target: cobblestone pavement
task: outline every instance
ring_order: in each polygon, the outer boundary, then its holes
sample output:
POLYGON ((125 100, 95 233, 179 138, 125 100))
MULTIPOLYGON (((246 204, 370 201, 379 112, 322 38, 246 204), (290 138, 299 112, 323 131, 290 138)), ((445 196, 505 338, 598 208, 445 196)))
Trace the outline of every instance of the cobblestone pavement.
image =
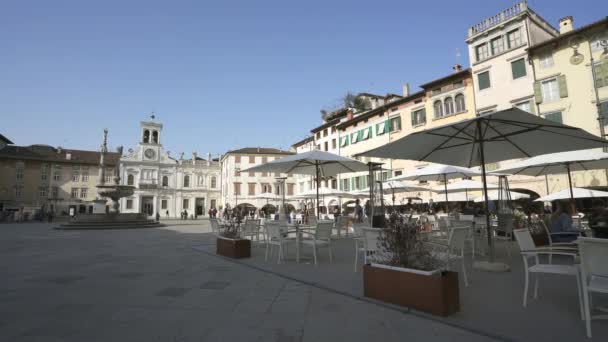
POLYGON ((208 233, 208 221, 201 220, 194 223, 170 225, 160 229, 79 231, 56 231, 47 224, 1 224, 0 232, 0 341, 244 341, 359 341, 450 340, 474 341, 488 339, 460 329, 296 282, 197 251, 191 246, 215 243, 208 233))

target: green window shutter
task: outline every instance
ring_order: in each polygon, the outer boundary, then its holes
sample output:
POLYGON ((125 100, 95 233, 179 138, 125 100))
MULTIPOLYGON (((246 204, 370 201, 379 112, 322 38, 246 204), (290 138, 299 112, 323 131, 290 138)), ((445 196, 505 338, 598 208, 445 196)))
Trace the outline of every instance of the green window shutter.
POLYGON ((515 61, 511 63, 512 69, 512 75, 513 79, 515 79, 526 76, 526 71, 525 60, 526 59, 522 58, 520 59, 515 61))
POLYGON ((362 189, 365 189, 367 186, 366 181, 366 177, 364 176, 360 176, 361 178, 361 185, 362 189))
POLYGON ((563 123, 562 114, 561 112, 555 112, 553 113, 545 114, 545 119, 559 123, 563 123))
POLYGON ((536 104, 537 103, 542 103, 543 101, 543 99, 541 89, 541 85, 539 81, 535 81, 533 85, 534 95, 536 104))
POLYGON ((416 119, 416 112, 411 112, 411 123, 412 127, 416 125, 417 124, 416 119))
POLYGON ((481 90, 491 87, 489 75, 489 71, 486 71, 479 74, 478 75, 478 84, 479 90, 481 90))
POLYGON ((376 129, 376 136, 380 135, 379 134, 379 130, 380 124, 377 124, 375 125, 376 129))
POLYGON ((385 123, 385 132, 390 132, 391 130, 391 124, 390 120, 386 120, 385 123))
POLYGON ((373 128, 371 126, 368 128, 369 132, 369 136, 370 140, 374 135, 373 134, 373 128))
POLYGON ((566 80, 566 76, 564 75, 562 75, 558 76, 559 93, 561 98, 568 97, 568 93, 566 80))
POLYGON ((362 141, 363 139, 363 130, 360 130, 357 132, 358 136, 358 141, 362 141))

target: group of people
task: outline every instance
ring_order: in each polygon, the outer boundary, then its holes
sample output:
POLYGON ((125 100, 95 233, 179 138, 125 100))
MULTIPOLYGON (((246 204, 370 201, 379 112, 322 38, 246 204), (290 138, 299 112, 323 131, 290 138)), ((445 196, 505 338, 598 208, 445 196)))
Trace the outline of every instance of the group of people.
POLYGON ((211 207, 208 211, 209 218, 217 218, 217 210, 214 206, 212 209, 211 207))

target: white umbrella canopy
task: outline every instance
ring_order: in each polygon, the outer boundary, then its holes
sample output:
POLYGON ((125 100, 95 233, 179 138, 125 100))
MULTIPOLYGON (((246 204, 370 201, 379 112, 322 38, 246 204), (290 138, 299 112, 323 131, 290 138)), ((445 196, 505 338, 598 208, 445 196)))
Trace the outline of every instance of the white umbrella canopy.
MULTIPOLYGON (((511 201, 512 200, 516 200, 529 198, 531 196, 530 195, 522 193, 511 191, 509 193, 511 201)), ((506 198, 504 190, 503 191, 503 196, 499 196, 499 191, 488 191, 488 196, 489 200, 495 201, 502 197, 502 199, 506 198)), ((485 202, 485 196, 481 196, 474 199, 474 202, 485 202)))
MULTIPOLYGON (((367 171, 369 171, 369 166, 356 160, 344 157, 327 152, 315 150, 274 160, 265 164, 259 165, 241 171, 262 172, 293 173, 298 174, 315 175, 317 180, 317 188, 318 190, 321 177, 327 177, 334 176, 341 173, 367 171)), ((317 190, 316 199, 318 208, 319 202, 319 194, 317 190)), ((317 216, 319 216, 319 211, 317 207, 317 216)))
MULTIPOLYGON (((454 202, 468 202, 469 200, 468 196, 463 192, 459 192, 457 193, 450 193, 449 197, 449 201, 454 202)), ((446 199, 445 192, 439 192, 441 193, 436 193, 432 195, 433 202, 436 203, 442 203, 446 202, 446 199)))
MULTIPOLYGON (((451 183, 447 185, 447 191, 451 193, 452 192, 462 192, 478 190, 483 190, 483 183, 478 181, 472 180, 462 180, 457 182, 451 183)), ((433 191, 440 192, 444 192, 444 186, 437 186, 432 188, 433 191)), ((488 183, 487 186, 488 189, 498 189, 498 185, 488 183)))
POLYGON ((283 198, 279 195, 272 193, 266 192, 256 195, 252 196, 252 198, 257 199, 275 200, 279 200, 283 198))
MULTIPOLYGON (((496 112, 426 130, 415 132, 392 142, 361 154, 367 156, 382 158, 405 159, 442 163, 467 167, 481 166, 483 184, 487 184, 485 164, 520 158, 531 157, 545 154, 596 148, 608 145, 606 140, 581 129, 551 121, 515 108, 511 108, 496 112)), ((497 266, 508 269, 506 265, 494 264, 494 252, 491 228, 488 212, 487 188, 483 190, 486 195, 486 212, 488 235, 488 244, 490 248, 490 262, 486 267, 491 268, 497 266)))
MULTIPOLYGON (((608 197, 608 192, 592 190, 590 189, 581 188, 573 187, 572 191, 574 198, 599 198, 608 197)), ((546 196, 544 196, 534 200, 540 202, 549 202, 557 200, 570 199, 570 189, 566 189, 546 196)))
POLYGON ((403 174, 389 179, 389 181, 411 180, 426 181, 444 181, 448 179, 462 178, 464 177, 479 176, 482 174, 480 171, 474 170, 464 167, 440 164, 434 164, 429 166, 409 172, 403 174))
MULTIPOLYGON (((321 196, 345 197, 352 197, 352 195, 348 192, 343 191, 326 187, 320 187, 318 193, 321 196)), ((315 198, 317 194, 316 189, 310 189, 289 198, 315 198)))
MULTIPOLYGON (((604 169, 608 168, 608 154, 599 150, 583 150, 579 151, 575 151, 547 154, 534 157, 521 161, 513 163, 495 172, 517 175, 539 176, 544 175, 566 173, 568 176, 569 188, 573 189, 571 178, 571 171, 579 171, 600 169, 604 169)), ((574 193, 570 190, 570 198, 574 210, 574 193)))

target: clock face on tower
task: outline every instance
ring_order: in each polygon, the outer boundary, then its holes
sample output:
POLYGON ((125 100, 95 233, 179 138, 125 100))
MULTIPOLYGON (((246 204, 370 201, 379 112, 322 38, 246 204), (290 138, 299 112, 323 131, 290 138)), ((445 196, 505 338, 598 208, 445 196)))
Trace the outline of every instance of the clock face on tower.
POLYGON ((145 157, 149 159, 153 159, 155 157, 156 153, 154 149, 146 149, 144 152, 145 157))

